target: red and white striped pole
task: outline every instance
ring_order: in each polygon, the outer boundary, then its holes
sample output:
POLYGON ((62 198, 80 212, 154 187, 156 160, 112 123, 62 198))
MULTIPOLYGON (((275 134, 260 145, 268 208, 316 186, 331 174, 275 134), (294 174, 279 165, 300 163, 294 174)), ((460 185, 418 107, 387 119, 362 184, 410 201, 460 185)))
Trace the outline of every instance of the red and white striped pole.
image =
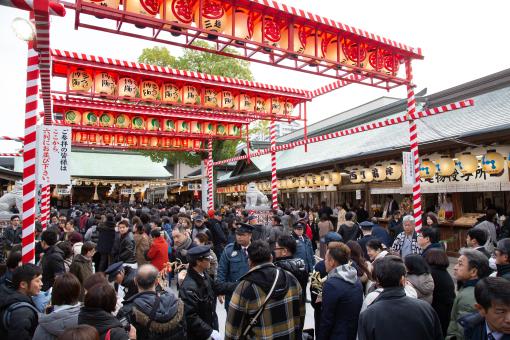
POLYGON ((276 169, 277 171, 276 154, 276 126, 275 121, 273 118, 270 123, 270 139, 271 161, 271 182, 272 204, 272 210, 278 210, 278 195, 277 178, 276 169))
POLYGON ((44 185, 41 189, 41 205, 40 216, 40 220, 42 227, 44 231, 47 227, 49 221, 50 209, 50 186, 48 185, 44 185))
POLYGON ((0 153, 0 157, 20 157, 24 155, 21 153, 0 153))
MULTIPOLYGON (((33 41, 28 41, 28 48, 27 73, 26 98, 24 146, 23 158, 24 162, 23 171, 23 198, 22 221, 22 263, 34 263, 35 259, 35 253, 34 249, 35 239, 35 196, 36 184, 35 171, 36 149, 36 132, 38 96, 38 83, 39 77, 38 54, 35 50, 33 41)), ((30 17, 33 19, 33 12, 30 17)))
POLYGON ((13 141, 22 143, 24 142, 24 138, 22 137, 14 137, 4 136, 0 136, 0 140, 2 140, 13 141))
MULTIPOLYGON (((415 222, 415 229, 417 232, 421 230, 422 224, 421 190, 420 175, 420 165, 418 145, 418 134, 416 122, 412 118, 409 122, 410 143, 414 166, 414 172, 413 195, 412 193, 413 201, 413 215, 415 222)), ((414 115, 416 111, 416 103, 412 80, 412 73, 411 60, 406 60, 406 76, 408 81, 407 90, 407 117, 414 115)))
POLYGON ((208 210, 214 209, 214 205, 213 184, 213 156, 212 158, 213 143, 212 139, 208 139, 208 160, 207 164, 208 186, 208 210))

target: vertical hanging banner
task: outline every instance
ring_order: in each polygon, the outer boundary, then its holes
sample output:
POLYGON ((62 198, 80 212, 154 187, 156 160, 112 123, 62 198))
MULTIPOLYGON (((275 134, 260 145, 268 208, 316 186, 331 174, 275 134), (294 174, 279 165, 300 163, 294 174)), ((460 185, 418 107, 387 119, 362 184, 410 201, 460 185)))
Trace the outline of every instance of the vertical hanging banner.
POLYGON ((71 127, 41 125, 37 129, 38 168, 37 175, 38 183, 42 185, 54 184, 71 185, 70 159, 71 151, 71 127))
POLYGON ((413 185, 414 183, 414 164, 413 157, 411 152, 404 152, 402 153, 403 165, 402 169, 403 175, 403 184, 406 185, 413 185))

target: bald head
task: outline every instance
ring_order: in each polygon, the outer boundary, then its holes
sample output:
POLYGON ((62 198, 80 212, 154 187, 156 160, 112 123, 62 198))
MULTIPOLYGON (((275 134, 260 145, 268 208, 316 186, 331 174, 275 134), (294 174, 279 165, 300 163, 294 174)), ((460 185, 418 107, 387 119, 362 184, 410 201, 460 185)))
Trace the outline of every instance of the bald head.
POLYGON ((158 272, 157 268, 150 264, 146 264, 139 267, 135 279, 135 281, 140 291, 155 291, 155 289, 159 272, 158 272))

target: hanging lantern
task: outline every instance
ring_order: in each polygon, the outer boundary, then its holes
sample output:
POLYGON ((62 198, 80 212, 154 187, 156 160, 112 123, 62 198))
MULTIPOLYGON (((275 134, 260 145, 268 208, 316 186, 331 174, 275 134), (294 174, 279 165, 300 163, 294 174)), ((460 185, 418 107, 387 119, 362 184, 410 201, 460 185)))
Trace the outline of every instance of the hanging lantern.
POLYGON ((292 188, 299 188, 300 186, 300 178, 298 177, 292 177, 291 182, 292 180, 292 188))
POLYGON ((126 142, 128 146, 137 146, 138 144, 138 138, 135 136, 130 134, 126 136, 126 142))
POLYGON ((261 97, 256 97, 255 102, 255 112, 260 113, 266 113, 268 112, 265 104, 265 100, 261 97))
POLYGON ((323 185, 327 186, 331 185, 331 177, 329 172, 328 171, 324 171, 320 173, 321 179, 322 186, 323 185))
MULTIPOLYGON (((283 36, 282 31, 282 24, 276 19, 272 17, 266 16, 264 18, 264 27, 262 27, 262 20, 259 20, 254 24, 252 40, 264 44, 268 45, 272 47, 280 47, 283 36), (262 33, 262 28, 264 30, 262 33)), ((264 48, 265 51, 271 51, 271 48, 264 48)))
POLYGON ((69 90, 74 91, 85 91, 85 92, 90 90, 92 86, 92 73, 82 68, 78 68, 73 72, 69 74, 68 80, 69 90))
POLYGON ((196 149, 201 149, 202 147, 202 141, 200 140, 193 140, 193 148, 196 149))
POLYGON ((98 94, 113 95, 115 92, 116 85, 115 80, 113 76, 107 72, 100 72, 95 75, 94 86, 94 91, 98 94))
POLYGON ((368 183, 373 181, 373 175, 371 169, 365 168, 361 170, 360 169, 360 174, 362 182, 368 183))
POLYGON ((436 172, 436 167, 433 162, 432 162, 428 159, 423 159, 420 166, 420 176, 421 178, 428 179, 433 178, 436 172))
MULTIPOLYGON (((202 4, 201 23, 201 27, 207 31, 213 33, 208 35, 207 39, 214 40, 218 38, 214 33, 222 33, 226 28, 226 11, 224 5, 221 1, 217 0, 203 0, 202 4)), ((200 7, 196 5, 195 21, 198 21, 199 16, 198 12, 200 7)))
POLYGON ((299 187, 301 188, 305 188, 307 185, 306 177, 304 176, 300 176, 298 179, 299 187))
POLYGON ((441 158, 436 162, 437 164, 436 168, 438 172, 438 174, 445 177, 450 176, 454 173, 455 169, 455 163, 452 159, 447 156, 441 156, 441 158))
MULTIPOLYGON (((192 0, 166 0, 160 7, 159 16, 163 19, 168 22, 189 25, 192 23, 193 17, 192 0)), ((181 31, 182 29, 180 27, 168 25, 163 26, 167 29, 171 28, 176 31, 181 31)), ((175 36, 179 36, 179 33, 172 32, 171 34, 175 36)))
POLYGON ((284 109, 283 113, 286 115, 291 115, 294 109, 294 104, 293 104, 290 102, 286 101, 284 105, 284 109))
POLYGON ((482 167, 485 172, 489 174, 499 174, 503 171, 504 167, 504 157, 499 153, 495 151, 497 150, 488 150, 486 154, 483 156, 481 161, 482 167))
POLYGON ((204 125, 202 122, 198 121, 191 121, 191 133, 200 134, 202 134, 203 133, 204 125))
POLYGON ((190 124, 188 121, 182 120, 178 120, 177 123, 177 132, 182 133, 189 133, 190 131, 190 124))
POLYGON ((283 179, 278 181, 279 183, 279 188, 282 189, 286 189, 288 188, 287 184, 287 180, 286 179, 283 179))
POLYGON ((384 60, 383 51, 380 49, 373 47, 371 47, 367 49, 368 53, 367 62, 365 68, 366 70, 379 72, 382 71, 384 64, 384 60))
POLYGON ((118 114, 115 120, 115 126, 119 128, 128 128, 131 126, 130 119, 126 114, 118 114))
POLYGON ((309 187, 313 187, 314 185, 314 175, 312 174, 307 174, 304 176, 306 181, 306 186, 309 187))
POLYGON ((344 53, 342 47, 343 39, 340 40, 340 48, 338 45, 338 37, 335 35, 331 35, 324 32, 321 37, 321 47, 322 57, 332 62, 345 63, 347 62, 347 58, 344 53), (338 54, 340 56, 337 58, 338 54))
POLYGON ((457 165, 461 173, 465 175, 468 174, 473 174, 478 168, 478 161, 476 157, 469 152, 465 152, 458 156, 458 158, 457 165))
POLYGON ((164 83, 162 86, 162 101, 166 103, 173 103, 177 104, 182 102, 181 92, 177 86, 171 83, 164 83))
POLYGON ((67 124, 80 124, 81 120, 81 113, 75 110, 70 110, 66 112, 65 111, 64 117, 66 125, 67 124))
POLYGON ((204 103, 203 105, 207 107, 218 107, 219 105, 220 98, 219 97, 219 93, 217 90, 210 88, 206 88, 204 91, 204 103))
POLYGON ((78 132, 74 133, 74 140, 78 143, 87 143, 88 141, 88 133, 84 132, 78 132))
POLYGON ((182 148, 188 148, 189 146, 189 140, 186 138, 181 138, 180 140, 180 144, 182 148))
POLYGON ((93 126, 97 124, 98 119, 96 114, 94 112, 90 111, 87 111, 83 113, 82 118, 82 124, 85 125, 89 125, 93 126))
MULTIPOLYGON (((297 54, 303 54, 305 50, 307 41, 307 36, 306 27, 298 24, 293 24, 293 51, 297 52, 297 54)), ((289 37, 289 31, 285 30, 282 35, 280 43, 281 48, 285 49, 290 50, 289 37)), ((294 55, 295 58, 298 55, 294 55)))
POLYGON ((321 174, 315 174, 314 177, 314 183, 318 186, 323 186, 324 184, 324 176, 321 174))
POLYGON ((147 147, 149 144, 149 137, 147 136, 140 136, 139 139, 139 145, 142 146, 147 147))
POLYGON ((173 138, 172 141, 172 146, 175 148, 181 148, 182 146, 182 142, 180 138, 173 138))
POLYGON ((225 136, 227 135, 228 129, 225 125, 226 124, 221 123, 217 123, 217 126, 216 131, 217 135, 221 136, 225 136))
POLYGON ((88 136, 88 140, 90 144, 100 144, 101 142, 101 135, 97 133, 89 133, 88 136))
POLYGON ((157 83, 153 81, 142 81, 140 86, 140 90, 141 98, 145 100, 158 100, 159 94, 159 87, 157 83))
POLYGON ((120 78, 118 84, 118 96, 123 97, 127 97, 134 98, 136 97, 138 88, 137 87, 137 83, 134 79, 125 77, 124 78, 120 78))
POLYGON ((158 14, 161 1, 159 0, 147 1, 149 0, 127 0, 124 2, 126 11, 138 14, 154 17, 158 14))
POLYGON ((158 118, 149 118, 147 122, 147 130, 152 131, 159 131, 160 129, 160 122, 158 118))
POLYGON ((165 148, 169 148, 172 147, 172 139, 168 137, 163 137, 161 142, 163 147, 165 148))
POLYGON ((160 145, 160 138, 155 136, 151 136, 153 137, 150 137, 149 144, 151 147, 159 147, 160 145))
POLYGON ((367 58, 368 60, 367 47, 365 43, 359 43, 355 41, 350 41, 345 39, 342 46, 343 52, 347 57, 347 61, 346 63, 352 66, 364 68, 366 66, 367 58))
POLYGON ((374 180, 379 182, 385 180, 387 176, 386 175, 386 168, 381 164, 376 164, 372 169, 372 175, 374 180))
POLYGON ((228 125, 228 135, 230 136, 234 136, 239 137, 241 134, 241 128, 238 124, 230 123, 228 125))
POLYGON ((247 111, 253 112, 255 108, 255 103, 249 95, 245 94, 241 94, 234 97, 234 106, 236 110, 247 111))
POLYGON ((275 97, 271 98, 267 98, 265 102, 265 106, 268 113, 271 113, 277 115, 283 114, 284 110, 283 104, 280 100, 279 98, 275 97))
POLYGON ((294 184, 292 178, 288 177, 284 180, 286 181, 286 186, 289 190, 290 189, 294 188, 294 184))
POLYGON ((397 180, 401 178, 402 172, 402 167, 401 163, 393 162, 390 163, 390 164, 386 166, 386 178, 389 180, 397 180))
POLYGON ((398 56, 390 53, 386 52, 383 57, 383 70, 386 74, 390 74, 395 76, 398 72, 400 66, 400 62, 398 56))
POLYGON ((112 127, 114 123, 115 120, 113 114, 109 113, 102 113, 100 116, 99 121, 99 125, 105 127, 112 127))
POLYGON ((340 185, 341 183, 342 178, 340 173, 338 172, 331 172, 330 174, 331 184, 334 185, 340 185))
POLYGON ((125 135, 121 134, 115 134, 115 138, 114 141, 116 145, 120 146, 125 144, 126 142, 126 140, 125 135))
POLYGON ((102 143, 105 145, 112 145, 114 142, 114 136, 111 134, 103 134, 102 137, 102 143))
POLYGON ((230 109, 234 108, 234 98, 232 92, 228 91, 222 91, 222 100, 221 107, 224 108, 230 109))
POLYGON ((169 132, 175 132, 175 121, 171 119, 164 119, 163 122, 163 130, 169 132))
POLYGON ((357 184, 362 182, 362 177, 360 171, 357 169, 352 169, 349 174, 351 183, 357 184))
POLYGON ((182 102, 185 104, 200 105, 201 101, 199 93, 196 88, 197 87, 191 86, 186 86, 188 85, 181 87, 181 94, 182 102))
POLYGON ((216 133, 216 124, 217 123, 209 122, 205 124, 205 129, 204 133, 211 135, 215 135, 216 133))
MULTIPOLYGON (((234 15, 231 10, 228 14, 225 23, 225 32, 230 35, 239 38, 246 40, 251 40, 254 30, 254 13, 244 8, 236 8, 234 15), (235 21, 234 33, 232 30, 233 21, 235 21)), ((241 40, 236 40, 236 43, 241 45, 245 42, 241 40)))
POLYGON ((143 118, 139 116, 133 116, 131 120, 131 125, 133 129, 145 129, 145 122, 144 118, 143 118))

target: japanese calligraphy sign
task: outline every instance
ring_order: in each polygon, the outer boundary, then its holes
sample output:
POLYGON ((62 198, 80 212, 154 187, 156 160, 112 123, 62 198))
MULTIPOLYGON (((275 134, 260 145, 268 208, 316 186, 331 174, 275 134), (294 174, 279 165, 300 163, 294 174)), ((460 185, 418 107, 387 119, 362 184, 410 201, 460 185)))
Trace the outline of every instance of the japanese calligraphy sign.
POLYGON ((38 126, 37 135, 37 180, 40 185, 55 184, 71 184, 70 160, 72 136, 70 127, 50 126, 38 126))
POLYGON ((402 169, 403 173, 403 184, 406 185, 412 185, 414 182, 414 164, 412 154, 411 152, 403 152, 402 155, 403 161, 403 165, 402 169))

